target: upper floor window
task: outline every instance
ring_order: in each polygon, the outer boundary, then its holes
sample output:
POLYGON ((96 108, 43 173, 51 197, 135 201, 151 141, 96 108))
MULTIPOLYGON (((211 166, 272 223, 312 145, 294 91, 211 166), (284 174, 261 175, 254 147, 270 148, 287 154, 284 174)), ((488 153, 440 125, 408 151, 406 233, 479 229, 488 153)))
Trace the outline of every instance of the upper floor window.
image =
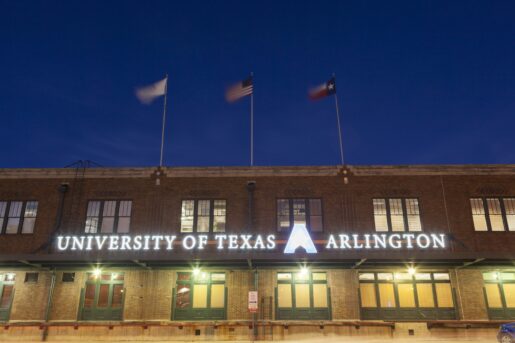
POLYGON ((376 231, 383 232, 391 231, 395 232, 410 231, 422 231, 418 199, 414 198, 379 198, 377 199, 373 199, 374 215, 374 219, 376 231))
POLYGON ((181 232, 225 232, 226 222, 226 200, 182 200, 181 219, 181 232))
POLYGON ((125 233, 129 232, 131 218, 132 200, 96 200, 88 202, 87 212, 85 226, 85 233, 113 233, 115 232, 120 233, 125 233))
POLYGON ((35 221, 37 216, 38 202, 36 201, 0 201, 0 233, 11 234, 16 234, 20 233, 25 234, 30 234, 34 232, 35 221))
POLYGON ((515 198, 506 198, 490 197, 488 198, 471 198, 470 201, 475 231, 515 231, 515 198))
POLYGON ((304 224, 310 231, 319 232, 323 230, 322 209, 322 204, 321 199, 277 199, 277 228, 279 232, 290 230, 296 224, 304 224))

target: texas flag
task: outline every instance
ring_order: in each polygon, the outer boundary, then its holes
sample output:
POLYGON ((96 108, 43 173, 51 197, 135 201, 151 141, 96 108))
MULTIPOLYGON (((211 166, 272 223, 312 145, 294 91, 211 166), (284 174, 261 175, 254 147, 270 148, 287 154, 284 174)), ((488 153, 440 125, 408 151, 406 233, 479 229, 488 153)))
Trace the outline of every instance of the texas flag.
POLYGON ((334 77, 330 79, 330 80, 323 84, 317 87, 313 88, 309 91, 309 98, 312 100, 317 100, 322 98, 336 93, 335 77, 334 79, 334 77))

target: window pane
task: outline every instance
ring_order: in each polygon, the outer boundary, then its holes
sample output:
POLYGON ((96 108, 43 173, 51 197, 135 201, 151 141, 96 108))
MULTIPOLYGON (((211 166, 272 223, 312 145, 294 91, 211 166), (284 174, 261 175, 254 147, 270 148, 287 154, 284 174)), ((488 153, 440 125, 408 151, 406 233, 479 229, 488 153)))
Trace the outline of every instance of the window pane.
POLYGON ((436 293, 437 297, 438 307, 442 308, 445 307, 454 307, 451 285, 447 283, 436 283, 435 285, 436 293))
POLYGON ((89 201, 87 211, 85 230, 86 233, 94 233, 98 232, 99 217, 100 209, 100 201, 89 201))
POLYGON ((130 228, 130 224, 131 218, 129 217, 120 217, 118 220, 117 232, 120 233, 128 233, 130 228))
POLYGON ((314 232, 321 232, 322 230, 322 209, 321 200, 319 199, 311 199, 309 200, 310 212, 310 230, 314 232))
POLYGON ((419 307, 425 307, 429 308, 435 307, 432 284, 428 283, 419 283, 415 286, 417 287, 418 303, 419 307))
POLYGON ((374 280, 374 273, 360 273, 359 276, 359 280, 374 280))
POLYGON ((378 276, 378 280, 385 280, 389 281, 393 280, 393 274, 391 273, 378 273, 377 276, 378 276))
POLYGON ((37 215, 38 203, 37 201, 28 201, 26 204, 24 217, 27 218, 36 218, 37 215))
POLYGON ((313 284, 313 307, 318 308, 325 308, 328 306, 327 297, 327 285, 325 284, 313 284))
POLYGON ((223 308, 225 305, 225 286, 222 284, 214 284, 212 285, 211 286, 211 308, 223 308))
POLYGON ((507 198, 503 200, 506 214, 506 218, 508 226, 508 230, 511 231, 515 231, 515 198, 507 198))
POLYGON ((101 232, 104 233, 110 233, 114 232, 113 227, 114 229, 114 217, 103 217, 102 219, 101 232))
POLYGON ((380 302, 380 306, 384 308, 389 308, 396 307, 393 284, 387 283, 380 283, 379 285, 378 283, 380 302))
POLYGON ((501 273, 501 276, 502 280, 515 280, 515 273, 501 273))
POLYGON ((225 281, 225 273, 212 273, 211 276, 211 280, 214 281, 225 281))
POLYGON ((290 227, 290 221, 289 200, 287 199, 278 199, 277 202, 277 219, 278 231, 287 231, 290 227))
POLYGON ((418 199, 405 199, 407 215, 408 225, 409 232, 410 231, 420 231, 422 230, 421 225, 419 208, 418 199))
POLYGON ((120 201, 119 208, 119 216, 122 217, 129 217, 131 216, 132 202, 133 201, 120 201))
POLYGON ((309 280, 309 273, 305 272, 298 272, 300 273, 295 273, 295 280, 298 281, 305 281, 309 280))
POLYGON ((88 284, 87 286, 86 284, 85 297, 84 304, 84 308, 89 308, 93 307, 95 296, 96 285, 92 284, 88 284))
POLYGON ((190 289, 188 285, 178 285, 177 287, 176 300, 176 308, 188 308, 190 304, 190 289))
POLYGON ((100 205, 100 201, 89 201, 87 211, 87 216, 99 217, 100 205))
POLYGON ((412 280, 412 276, 408 273, 395 273, 394 275, 396 280, 412 280))
POLYGON ((499 199, 495 198, 488 198, 487 200, 487 204, 489 213, 489 217, 492 231, 504 231, 504 226, 500 204, 500 203, 499 199))
POLYGON ((293 213, 294 225, 297 224, 306 224, 306 207, 305 200, 303 199, 294 199, 293 202, 293 213))
POLYGON ((497 281, 499 278, 499 274, 496 272, 485 272, 487 273, 483 273, 483 278, 484 280, 488 280, 497 281))
POLYGON ((112 305, 113 308, 118 308, 122 306, 123 290, 123 285, 113 285, 112 305))
POLYGON ((404 231, 405 229, 404 223, 404 219, 401 199, 389 199, 390 212, 390 216, 392 227, 392 231, 404 231))
POLYGON ((226 201, 224 200, 215 200, 214 203, 214 215, 213 232, 225 232, 226 218, 226 201))
POLYGON ((101 284, 99 290, 99 295, 97 305, 97 307, 106 307, 108 306, 109 290, 110 285, 106 284, 101 284))
POLYGON ((207 285, 203 284, 197 284, 193 286, 193 308, 206 308, 207 306, 207 285))
POLYGON ((291 273, 278 273, 277 278, 279 280, 288 280, 288 281, 292 279, 291 273))
POLYGON ((194 212, 194 201, 192 200, 184 200, 183 202, 182 200, 181 221, 181 232, 193 232, 194 212))
POLYGON ((22 233, 25 234, 29 234, 34 232, 34 230, 35 222, 36 218, 25 218, 23 222, 22 229, 22 233))
POLYGON ((281 308, 291 308, 292 306, 292 291, 291 284, 278 284, 278 307, 281 308))
POLYGON ((485 284, 485 289, 489 308, 502 308, 502 304, 501 300, 499 287, 498 284, 485 284))
POLYGON ((0 309, 6 309, 10 307, 11 303, 11 298, 13 289, 13 285, 4 285, 3 288, 2 294, 0 300, 0 309))
POLYGON ((209 200, 199 200, 197 206, 197 232, 209 232, 210 218, 210 211, 211 201, 209 200))
POLYGON ((385 199, 373 199, 374 215, 375 227, 376 231, 383 232, 388 231, 388 226, 386 208, 386 204, 385 199))
POLYGON ((295 284, 295 300, 296 308, 305 308, 310 307, 309 285, 307 284, 295 284))
POLYGON ((9 234, 16 234, 18 231, 20 220, 20 218, 8 218, 8 220, 6 228, 6 233, 9 234))
POLYGON ((7 207, 7 202, 0 202, 0 218, 4 218, 6 214, 5 212, 7 207))
POLYGON ((364 307, 377 307, 377 303, 375 289, 375 285, 372 283, 362 283, 360 284, 361 306, 364 307))
POLYGON ((322 273, 316 272, 312 274, 312 279, 315 281, 323 281, 327 280, 327 275, 326 273, 322 273))
POLYGON ((398 286, 399 306, 402 308, 410 308, 415 307, 414 289, 413 284, 398 284, 398 286))
POLYGON ((474 225, 475 232, 476 231, 488 231, 487 226, 484 208, 483 204, 483 200, 480 198, 472 198, 474 199, 470 199, 471 206, 474 225))
POLYGON ((115 215, 116 205, 116 201, 104 201, 103 213, 103 217, 114 217, 115 215))
POLYGON ((434 273, 433 276, 434 280, 449 280, 449 274, 447 273, 434 273))
POLYGON ((509 284, 504 284, 503 286, 504 294, 506 302, 506 306, 509 308, 515 308, 515 284, 511 283, 509 284))
POLYGON ((415 280, 431 280, 431 274, 429 273, 416 273, 415 276, 415 280))

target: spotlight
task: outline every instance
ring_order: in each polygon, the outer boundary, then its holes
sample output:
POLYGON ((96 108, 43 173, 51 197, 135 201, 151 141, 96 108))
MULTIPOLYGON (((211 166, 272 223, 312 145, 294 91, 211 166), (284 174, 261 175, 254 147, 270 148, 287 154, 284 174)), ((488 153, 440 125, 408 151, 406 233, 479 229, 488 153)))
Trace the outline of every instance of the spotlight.
POLYGON ((413 267, 409 267, 408 270, 407 269, 409 275, 412 276, 416 273, 416 269, 413 267))
POLYGON ((301 267, 300 272, 299 274, 303 277, 306 277, 308 275, 308 271, 309 271, 307 267, 303 266, 305 267, 301 267))
POLYGON ((101 269, 97 267, 97 269, 96 267, 93 271, 93 276, 96 278, 100 277, 101 273, 102 273, 101 269))
POLYGON ((193 270, 193 274, 195 277, 199 275, 200 273, 200 269, 197 267, 196 266, 193 270))

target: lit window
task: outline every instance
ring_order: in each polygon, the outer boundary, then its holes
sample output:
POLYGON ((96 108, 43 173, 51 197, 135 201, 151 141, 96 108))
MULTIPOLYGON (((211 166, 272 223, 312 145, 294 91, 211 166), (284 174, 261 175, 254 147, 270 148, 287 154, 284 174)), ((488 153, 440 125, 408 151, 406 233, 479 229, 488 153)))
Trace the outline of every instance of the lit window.
POLYGON ((418 199, 414 198, 382 198, 380 199, 373 199, 374 220, 375 226, 377 232, 389 232, 387 231, 398 232, 411 231, 416 232, 422 230, 418 199))
POLYGON ((510 231, 515 231, 515 198, 487 197, 489 198, 471 198, 470 201, 473 223, 475 231, 491 231, 495 232, 510 231))
POLYGON ((183 200, 181 210, 181 232, 200 232, 204 233, 211 232, 225 232, 226 228, 226 200, 219 200, 183 200))
POLYGON ((323 231, 323 224, 322 203, 321 199, 277 199, 277 231, 289 231, 296 224, 300 224, 305 225, 307 229, 313 232, 319 232, 323 231))

